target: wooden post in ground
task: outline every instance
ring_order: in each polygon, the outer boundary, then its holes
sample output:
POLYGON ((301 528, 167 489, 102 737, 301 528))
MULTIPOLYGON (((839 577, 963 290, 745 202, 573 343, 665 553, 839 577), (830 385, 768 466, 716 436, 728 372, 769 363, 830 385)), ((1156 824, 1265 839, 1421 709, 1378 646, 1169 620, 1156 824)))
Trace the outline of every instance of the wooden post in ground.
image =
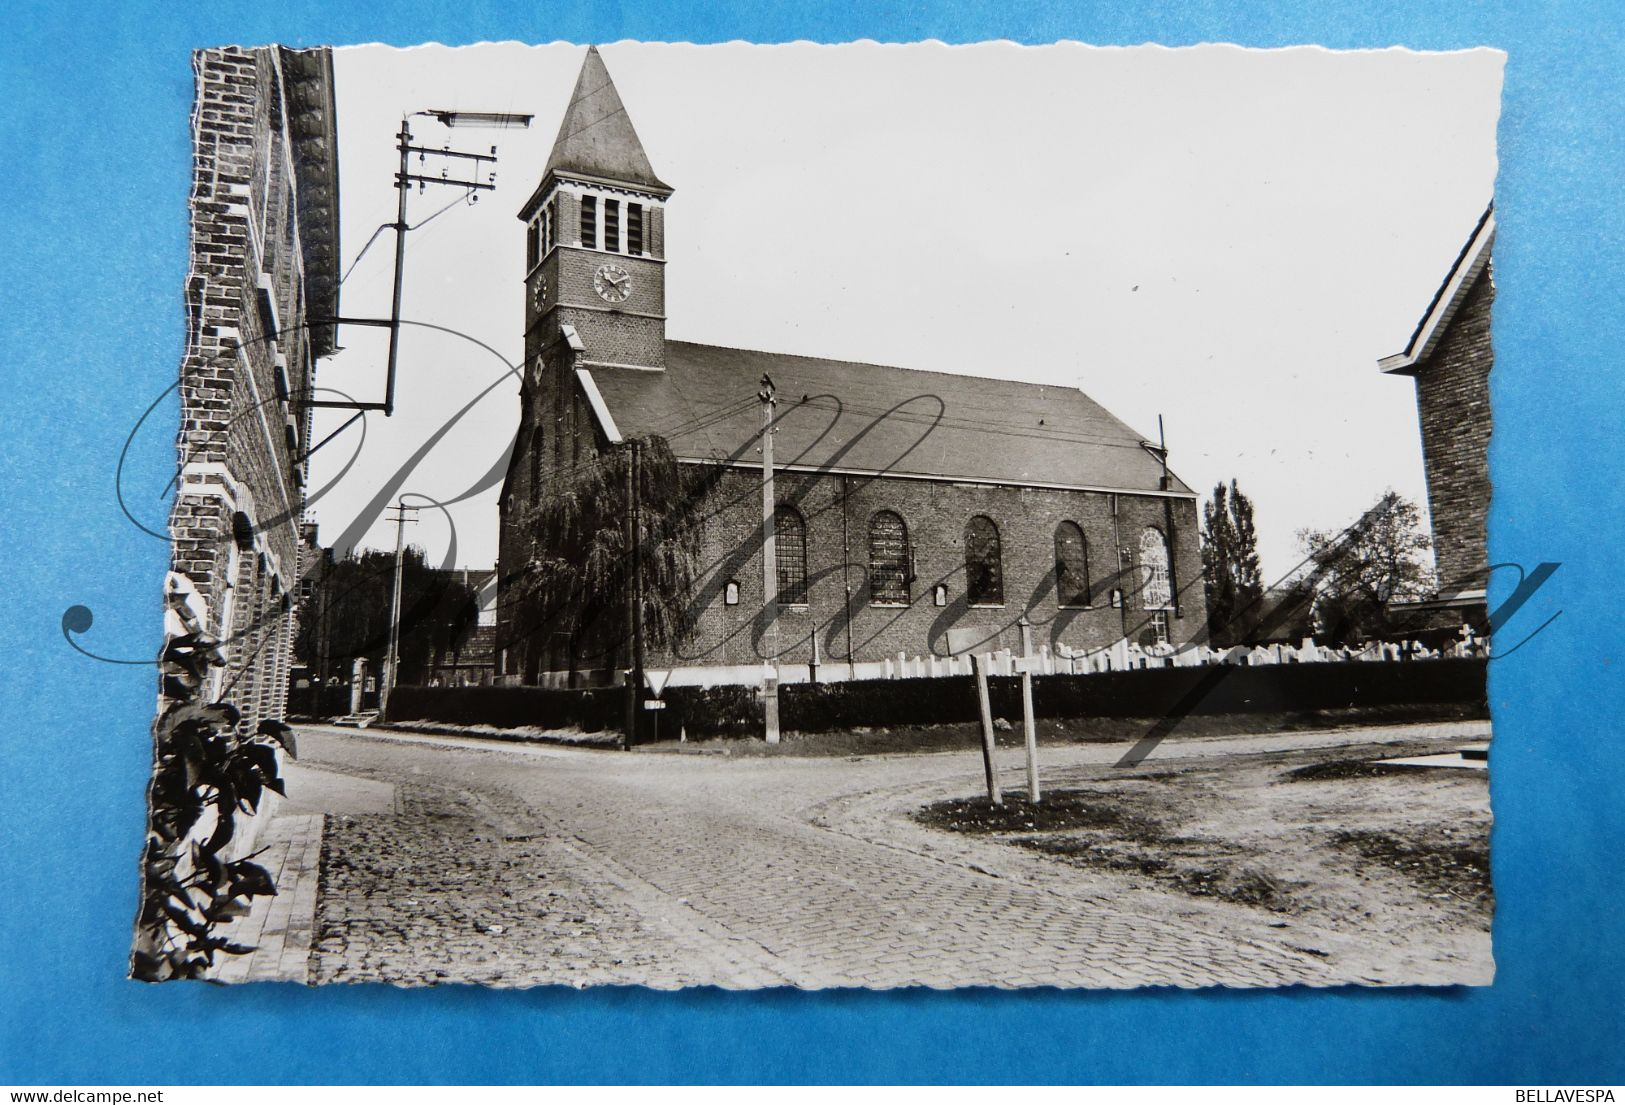
POLYGON ((764 717, 765 739, 768 744, 778 744, 780 740, 778 670, 770 667, 764 676, 762 691, 764 703, 764 717))
POLYGON ((1029 659, 1021 665, 1021 682, 1028 790, 1031 802, 1036 805, 1040 800, 1040 788, 1038 772, 1036 726, 1032 687, 1032 664, 1039 661, 1029 659))
POLYGON ((995 805, 1002 805, 1002 799, 997 780, 994 759, 994 734, 987 677, 987 669, 990 657, 986 654, 979 654, 973 657, 973 664, 979 701, 982 736, 982 747, 987 791, 990 802, 995 805))

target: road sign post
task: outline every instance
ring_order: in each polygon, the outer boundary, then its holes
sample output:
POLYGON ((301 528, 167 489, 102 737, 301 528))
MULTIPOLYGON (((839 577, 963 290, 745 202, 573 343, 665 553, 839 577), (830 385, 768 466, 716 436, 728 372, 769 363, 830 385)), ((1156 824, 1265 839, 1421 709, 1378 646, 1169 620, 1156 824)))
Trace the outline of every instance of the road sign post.
POLYGON ((1032 668, 1040 662, 1033 657, 1025 657, 1017 662, 1021 680, 1024 731, 1028 789, 1031 802, 1036 805, 1041 800, 1037 758, 1036 722, 1033 700, 1032 668))
POLYGON ((982 736, 982 747, 987 791, 990 802, 995 805, 1002 805, 1002 798, 998 784, 994 760, 994 734, 987 677, 987 666, 990 657, 986 654, 977 654, 972 658, 979 701, 982 736))

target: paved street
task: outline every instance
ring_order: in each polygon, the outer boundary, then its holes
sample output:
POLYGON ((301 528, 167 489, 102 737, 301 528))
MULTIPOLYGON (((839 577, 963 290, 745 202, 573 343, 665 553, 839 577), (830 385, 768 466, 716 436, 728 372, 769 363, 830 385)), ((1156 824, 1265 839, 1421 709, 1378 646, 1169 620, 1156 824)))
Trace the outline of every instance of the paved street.
MULTIPOLYGON (((381 980, 409 984, 461 981, 507 985, 620 983, 657 986, 1039 986, 1431 984, 1489 981, 1489 935, 1465 955, 1448 955, 1355 926, 1334 931, 1245 906, 1181 895, 1129 874, 1078 869, 999 844, 928 830, 906 815, 935 798, 976 793, 982 782, 975 753, 841 759, 625 753, 308 727, 300 731, 301 766, 396 788, 393 808, 359 808, 326 816, 310 981, 381 980)), ((1488 735, 1487 723, 1450 724, 1166 742, 1152 760, 1232 756, 1397 739, 1437 739, 1442 749, 1488 735)), ((1127 746, 1097 743, 1045 750, 1046 776, 1053 782, 1105 773, 1127 746)), ((1020 785, 1020 753, 1003 752, 1006 786, 1020 785)))

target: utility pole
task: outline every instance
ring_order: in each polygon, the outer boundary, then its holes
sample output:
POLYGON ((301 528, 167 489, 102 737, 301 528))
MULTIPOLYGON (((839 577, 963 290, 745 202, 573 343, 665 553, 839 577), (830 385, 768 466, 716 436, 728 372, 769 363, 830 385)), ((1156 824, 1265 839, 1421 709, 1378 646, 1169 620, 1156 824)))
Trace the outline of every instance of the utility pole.
POLYGON ((641 694, 645 682, 643 636, 643 576, 641 548, 641 470, 639 441, 634 439, 628 442, 627 487, 627 544, 628 554, 627 627, 631 664, 627 674, 625 749, 629 749, 636 741, 641 694))
POLYGON ((633 655, 634 685, 637 694, 641 696, 645 683, 644 632, 644 589, 642 543, 641 498, 642 479, 640 442, 634 438, 632 442, 632 511, 634 540, 633 547, 633 655))
POLYGON ((623 524, 623 541, 626 552, 626 561, 623 569, 624 605, 624 627, 628 649, 628 665, 623 669, 624 679, 625 714, 622 745, 623 750, 631 750, 635 740, 638 703, 638 688, 634 680, 636 663, 631 661, 631 653, 635 651, 633 640, 636 634, 637 610, 639 599, 635 592, 635 576, 634 565, 637 561, 635 508, 636 489, 634 468, 635 444, 629 440, 625 446, 626 467, 625 480, 625 504, 623 524))
MULTIPOLYGON (((389 329, 389 337, 383 401, 360 402, 349 399, 306 399, 304 405, 315 408, 343 408, 357 412, 348 421, 301 455, 303 461, 368 411, 380 411, 386 416, 392 415, 400 340, 406 233, 416 228, 408 224, 408 192, 415 182, 421 194, 430 184, 464 189, 470 203, 477 201, 479 192, 494 190, 497 148, 493 145, 488 153, 475 153, 451 149, 449 145, 436 149, 414 143, 409 116, 404 116, 396 136, 400 162, 394 181, 398 192, 397 219, 378 228, 395 230, 392 307, 388 318, 335 317, 327 321, 334 325, 335 341, 339 325, 356 325, 389 329), (411 157, 416 154, 421 172, 412 172, 411 157), (452 177, 453 164, 468 175, 452 177), (440 167, 439 176, 429 175, 432 167, 440 167)), ((430 116, 446 127, 528 128, 532 116, 522 114, 463 111, 429 110, 413 112, 412 116, 430 116)), ((437 216, 433 215, 418 224, 418 228, 437 216)))
MULTIPOLYGON (((1168 563, 1169 597, 1171 608, 1168 615, 1173 619, 1181 616, 1179 592, 1179 579, 1177 571, 1177 547, 1173 501, 1169 495, 1163 495, 1168 563)), ((1162 416, 1159 412, 1158 418, 1159 440, 1159 455, 1162 471, 1160 486, 1165 493, 1171 490, 1172 481, 1168 466, 1168 452, 1162 416)), ((1169 641, 1173 641, 1173 626, 1169 624, 1169 641)))
POLYGON ((397 137, 400 159, 396 183, 398 194, 398 206, 397 219, 394 226, 395 234, 393 289, 386 371, 386 387, 383 409, 385 417, 392 415, 395 378, 401 326, 400 319, 403 292, 405 236, 408 230, 407 217, 407 204, 410 185, 409 173, 410 169, 409 160, 412 138, 407 119, 403 117, 397 137))
POLYGON ((416 518, 408 518, 408 512, 414 513, 420 508, 407 506, 401 499, 394 508, 397 533, 394 576, 387 655, 382 679, 380 683, 380 716, 387 719, 388 700, 397 681, 399 658, 399 638, 402 598, 404 549, 404 525, 416 522, 416 518))
POLYGON ((780 741, 777 647, 778 584, 776 559, 774 470, 773 465, 773 421, 775 387, 770 377, 764 373, 758 395, 761 405, 762 422, 763 586, 763 614, 765 619, 763 643, 769 669, 764 678, 763 692, 765 709, 765 736, 767 744, 776 744, 780 741))

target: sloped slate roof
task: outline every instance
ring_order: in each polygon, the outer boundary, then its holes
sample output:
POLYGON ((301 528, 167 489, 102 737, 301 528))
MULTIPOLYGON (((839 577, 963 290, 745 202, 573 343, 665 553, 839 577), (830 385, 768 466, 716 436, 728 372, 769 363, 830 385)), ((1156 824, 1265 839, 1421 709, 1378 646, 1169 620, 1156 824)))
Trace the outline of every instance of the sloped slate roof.
POLYGON ((641 186, 666 195, 673 190, 657 177, 596 47, 589 47, 538 189, 520 217, 526 217, 552 178, 562 175, 641 186))
POLYGON ((1379 368, 1385 372, 1398 375, 1415 375, 1432 355, 1454 317, 1456 311, 1488 267, 1495 231, 1493 201, 1484 211, 1415 327, 1404 351, 1379 359, 1379 368))
MULTIPOLYGON (((764 372, 775 382, 777 403, 775 466, 1038 486, 1080 487, 1145 492, 1161 490, 1162 465, 1137 434, 1078 389, 669 341, 664 372, 592 366, 589 374, 620 437, 661 435, 680 458, 759 462, 760 407, 756 395, 764 372)), ((1183 482, 1171 477, 1170 492, 1191 495, 1183 482)))

